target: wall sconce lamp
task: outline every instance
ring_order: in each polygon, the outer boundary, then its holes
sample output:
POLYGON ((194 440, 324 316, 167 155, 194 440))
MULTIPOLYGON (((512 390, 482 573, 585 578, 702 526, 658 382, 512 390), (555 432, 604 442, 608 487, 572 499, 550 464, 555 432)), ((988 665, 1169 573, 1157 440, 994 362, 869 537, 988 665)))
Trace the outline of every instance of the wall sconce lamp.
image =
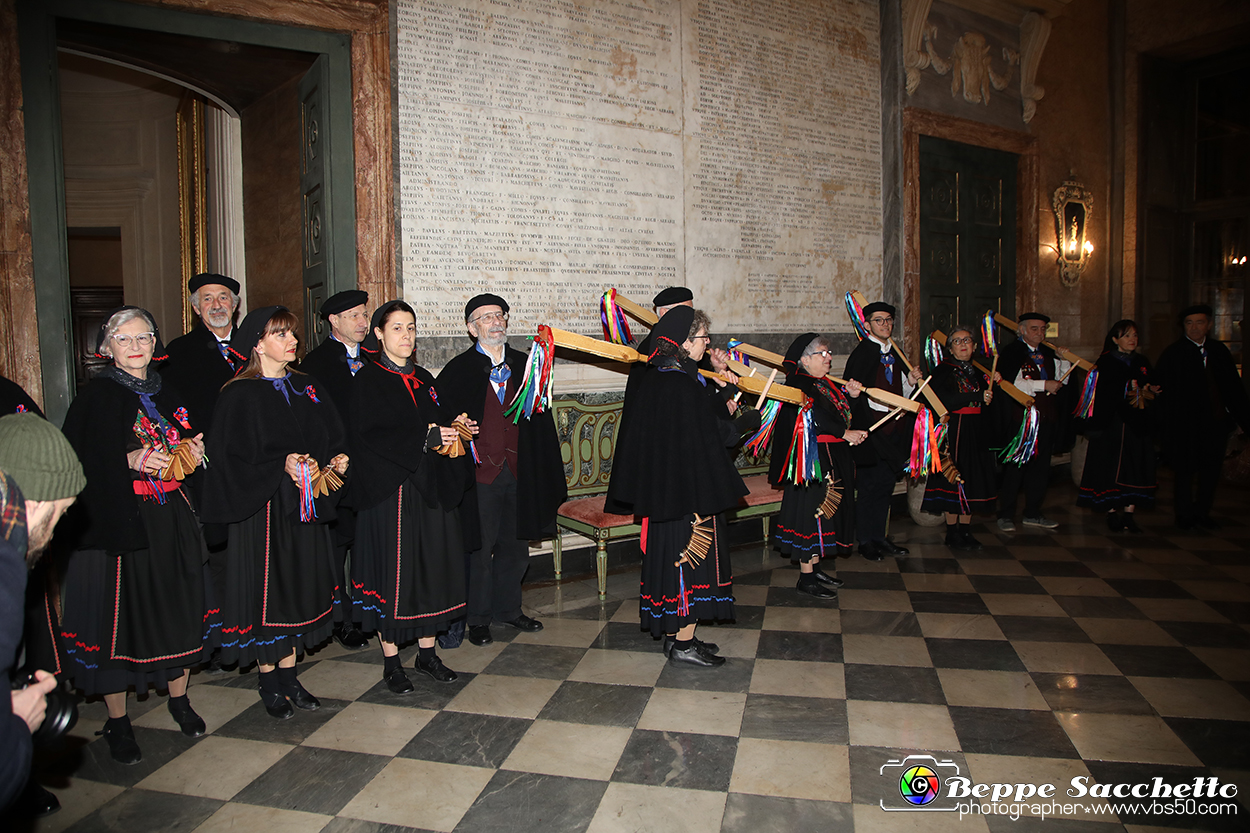
POLYGON ((1094 248, 1087 235, 1093 200, 1092 194, 1073 178, 1068 178, 1054 193, 1052 203, 1055 217, 1057 246, 1055 248, 1063 286, 1072 287, 1077 284, 1094 248))

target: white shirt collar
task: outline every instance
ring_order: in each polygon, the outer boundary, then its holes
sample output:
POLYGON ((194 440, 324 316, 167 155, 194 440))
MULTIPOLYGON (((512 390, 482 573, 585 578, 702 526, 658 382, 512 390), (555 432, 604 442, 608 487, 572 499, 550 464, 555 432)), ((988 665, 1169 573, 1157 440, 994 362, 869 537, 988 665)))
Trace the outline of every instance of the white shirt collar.
POLYGON ((1186 337, 1187 340, 1191 341, 1191 343, 1200 348, 1204 347, 1206 339, 1205 337, 1202 342, 1197 342, 1187 336, 1186 337))
POLYGON ((348 356, 354 359, 358 357, 360 347, 359 344, 349 344, 340 340, 331 331, 330 338, 341 344, 345 349, 348 356))
POLYGON ((869 333, 868 338, 879 346, 881 354, 890 352, 890 343, 882 341, 873 334, 869 333))

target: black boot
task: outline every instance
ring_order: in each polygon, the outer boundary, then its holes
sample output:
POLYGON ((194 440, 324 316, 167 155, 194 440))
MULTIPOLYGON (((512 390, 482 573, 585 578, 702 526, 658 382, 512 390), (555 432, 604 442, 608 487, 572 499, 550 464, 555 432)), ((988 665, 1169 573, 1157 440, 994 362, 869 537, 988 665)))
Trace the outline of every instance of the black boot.
POLYGON ((963 542, 966 550, 975 551, 983 549, 981 542, 971 533, 970 524, 959 522, 957 524, 957 534, 963 542))
POLYGON ((313 711, 320 708, 320 701, 305 689, 299 681, 297 675, 297 670, 294 666, 287 668, 279 666, 276 671, 278 678, 279 690, 281 694, 289 699, 292 705, 302 710, 313 711))
POLYGON ((132 765, 139 763, 142 759, 141 751, 137 743, 128 714, 118 718, 108 718, 105 723, 103 729, 95 734, 104 736, 114 760, 121 764, 132 765))
POLYGON ((1119 512, 1112 510, 1106 514, 1107 525, 1110 531, 1115 532, 1119 532, 1123 531, 1125 527, 1125 523, 1124 519, 1119 512))
POLYGON ((190 705, 188 698, 186 694, 179 697, 171 696, 166 703, 170 713, 178 724, 182 733, 188 737, 197 738, 203 736, 206 731, 206 724, 190 705))
POLYGON ((1123 515, 1123 527, 1125 531, 1132 533, 1141 533, 1142 531, 1141 527, 1135 521, 1134 513, 1124 512, 1123 515))
POLYGON ((817 580, 815 576, 811 573, 802 573, 801 572, 795 588, 800 592, 821 599, 835 599, 837 595, 835 590, 817 580))
POLYGON ((259 694, 268 714, 274 718, 283 720, 291 718, 294 714, 294 710, 291 704, 281 692, 277 671, 259 673, 259 694))
POLYGON ((946 523, 946 533, 944 541, 945 545, 954 550, 960 551, 966 549, 966 544, 960 534, 958 523, 954 524, 946 523))

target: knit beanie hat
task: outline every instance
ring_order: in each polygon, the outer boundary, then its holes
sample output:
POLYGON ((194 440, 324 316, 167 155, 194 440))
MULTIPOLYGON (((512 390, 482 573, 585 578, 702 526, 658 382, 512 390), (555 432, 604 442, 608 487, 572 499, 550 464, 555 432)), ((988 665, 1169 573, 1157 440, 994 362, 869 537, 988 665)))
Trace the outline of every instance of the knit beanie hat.
POLYGON ((86 479, 80 462, 72 446, 61 431, 45 419, 32 413, 10 414, 0 419, 0 468, 15 481, 26 499, 34 501, 50 501, 77 496, 86 485, 86 479))

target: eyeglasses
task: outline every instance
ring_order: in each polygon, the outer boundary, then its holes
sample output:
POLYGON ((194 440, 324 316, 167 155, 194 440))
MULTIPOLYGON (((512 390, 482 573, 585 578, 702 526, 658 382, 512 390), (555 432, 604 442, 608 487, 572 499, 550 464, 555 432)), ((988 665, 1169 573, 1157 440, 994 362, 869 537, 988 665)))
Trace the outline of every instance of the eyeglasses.
POLYGON ((111 337, 118 345, 124 349, 128 349, 132 343, 136 343, 140 346, 146 347, 152 345, 155 339, 155 334, 151 332, 136 334, 138 335, 132 336, 124 334, 115 334, 111 337))
POLYGON ((958 338, 950 339, 949 343, 953 346, 966 345, 974 344, 974 340, 970 337, 964 337, 962 338, 958 338))
POLYGON ((832 357, 833 355, 832 351, 826 349, 817 351, 806 355, 811 356, 832 357))
POLYGON ((707 341, 710 343, 711 339, 710 335, 696 335, 692 336, 690 340, 697 340, 702 339, 707 341))
POLYGON ((876 318, 869 319, 869 323, 884 324, 891 324, 895 321, 893 317, 878 317, 876 318))
POLYGON ((493 312, 483 314, 475 318, 470 319, 469 323, 476 323, 484 321, 489 323, 497 321, 506 323, 509 319, 509 313, 503 312, 493 312))

